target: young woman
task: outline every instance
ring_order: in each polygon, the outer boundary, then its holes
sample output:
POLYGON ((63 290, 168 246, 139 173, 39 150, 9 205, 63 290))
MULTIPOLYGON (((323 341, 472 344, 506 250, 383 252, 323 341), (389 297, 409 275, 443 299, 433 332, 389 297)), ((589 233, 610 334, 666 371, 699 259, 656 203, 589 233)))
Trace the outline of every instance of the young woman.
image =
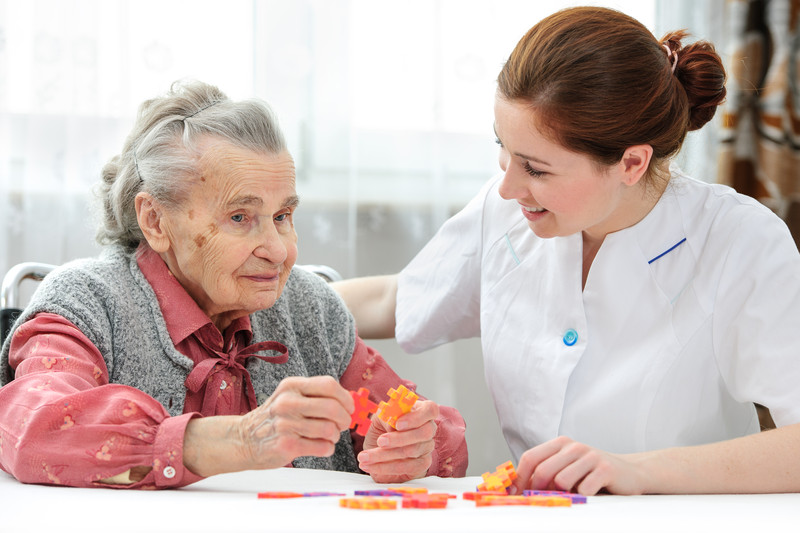
POLYGON ((682 44, 687 34, 674 31, 658 41, 642 24, 621 13, 601 7, 566 9, 542 20, 521 39, 500 73, 494 110, 501 171, 462 211, 451 219, 399 275, 346 281, 337 287, 355 313, 360 333, 367 338, 394 334, 403 348, 414 353, 463 337, 481 336, 487 382, 519 474, 515 489, 553 487, 591 494, 604 490, 620 494, 800 491, 800 335, 800 256, 786 225, 763 205, 726 187, 692 179, 670 164, 688 132, 707 124, 725 97, 725 71, 711 43, 682 44), (768 407, 779 428, 760 434, 754 402, 768 407))

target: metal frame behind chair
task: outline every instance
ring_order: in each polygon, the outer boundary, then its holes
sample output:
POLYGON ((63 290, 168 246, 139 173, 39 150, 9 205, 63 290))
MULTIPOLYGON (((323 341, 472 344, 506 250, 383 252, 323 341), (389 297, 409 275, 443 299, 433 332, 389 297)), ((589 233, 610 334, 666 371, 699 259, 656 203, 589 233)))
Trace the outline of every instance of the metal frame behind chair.
POLYGON ((331 267, 326 265, 310 264, 305 265, 295 265, 298 267, 316 274, 321 277, 329 283, 344 280, 340 273, 331 267))
POLYGON ((12 266, 3 278, 0 290, 0 346, 2 345, 13 324, 21 312, 21 307, 19 299, 19 289, 22 282, 27 279, 40 281, 56 267, 56 265, 34 262, 25 262, 12 266))

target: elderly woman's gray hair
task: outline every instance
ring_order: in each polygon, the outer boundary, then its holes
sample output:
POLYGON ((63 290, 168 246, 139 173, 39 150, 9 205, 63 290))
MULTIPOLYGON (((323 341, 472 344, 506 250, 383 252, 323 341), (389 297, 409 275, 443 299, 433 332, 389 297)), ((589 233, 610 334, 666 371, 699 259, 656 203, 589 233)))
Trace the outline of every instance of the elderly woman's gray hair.
POLYGON ((198 140, 206 136, 213 136, 239 147, 265 154, 279 154, 287 149, 276 118, 267 104, 258 100, 233 101, 216 87, 200 82, 175 82, 166 95, 146 101, 140 106, 136 122, 124 145, 122 153, 112 158, 103 168, 102 179, 97 191, 101 204, 100 222, 96 237, 100 244, 118 244, 134 249, 144 238, 137 222, 134 199, 140 191, 146 191, 168 208, 178 206, 186 197, 190 182, 188 178, 198 175, 196 146, 198 140))

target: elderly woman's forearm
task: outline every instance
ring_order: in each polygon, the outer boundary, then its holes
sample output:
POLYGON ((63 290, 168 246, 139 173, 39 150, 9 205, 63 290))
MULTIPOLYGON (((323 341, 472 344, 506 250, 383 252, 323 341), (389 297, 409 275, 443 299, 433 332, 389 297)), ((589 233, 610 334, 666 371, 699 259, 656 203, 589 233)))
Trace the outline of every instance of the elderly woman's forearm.
POLYGON ((241 417, 235 416, 216 416, 212 417, 192 419, 187 425, 184 439, 183 456, 184 466, 197 475, 204 477, 208 477, 216 474, 241 471, 251 468, 242 452, 244 444, 241 440, 238 425, 241 417))
POLYGON ((397 284, 397 275, 383 275, 367 277, 355 278, 333 283, 332 286, 344 300, 348 308, 355 318, 359 334, 363 339, 378 339, 394 337, 395 325, 395 315, 397 284))

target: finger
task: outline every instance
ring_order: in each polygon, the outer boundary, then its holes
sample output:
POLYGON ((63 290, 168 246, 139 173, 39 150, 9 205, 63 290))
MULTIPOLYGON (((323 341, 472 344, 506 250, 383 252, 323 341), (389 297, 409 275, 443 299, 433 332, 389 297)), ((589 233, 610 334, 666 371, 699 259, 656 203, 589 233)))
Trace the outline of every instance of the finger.
POLYGON ((428 441, 432 443, 438 428, 435 422, 431 420, 420 427, 401 431, 392 431, 384 433, 377 438, 376 444, 381 448, 401 447, 428 441))
POLYGON ((363 451, 358 455, 359 465, 371 465, 420 458, 431 454, 435 446, 432 440, 416 443, 402 447, 384 448, 375 448, 363 451))
POLYGON ((420 427, 429 421, 435 420, 439 415, 439 409, 437 403, 427 400, 420 400, 415 403, 411 411, 399 417, 395 425, 397 430, 401 431, 420 427))
POLYGON ((335 444, 340 440, 343 429, 336 421, 324 418, 313 418, 300 415, 289 408, 289 416, 280 415, 281 408, 279 408, 268 414, 252 412, 245 415, 242 419, 242 427, 246 438, 255 442, 262 446, 267 444, 271 441, 280 438, 304 438, 316 440, 324 440, 335 444))
POLYGON ((402 482, 423 477, 427 474, 432 462, 431 455, 418 458, 392 462, 374 464, 368 466, 369 470, 365 470, 375 481, 380 483, 395 482, 402 482))
MULTIPOLYGON (((310 455, 323 457, 333 455, 338 438, 330 436, 340 434, 325 428, 319 427, 309 430, 304 428, 307 433, 325 435, 325 438, 311 438, 303 436, 300 432, 301 425, 297 419, 286 419, 282 418, 261 421, 259 427, 254 427, 253 420, 246 415, 242 419, 243 423, 241 437, 247 451, 257 468, 261 467, 272 468, 276 466, 284 465, 297 457, 310 455)), ((327 426, 332 427, 332 423, 328 422, 327 426)))
POLYGON ((273 448, 277 450, 286 458, 283 463, 284 465, 298 457, 310 456, 323 457, 328 457, 334 454, 335 450, 335 443, 328 441, 330 440, 302 438, 295 436, 292 437, 284 436, 276 440, 273 448))
POLYGON ((515 488, 514 492, 520 493, 526 489, 532 488, 532 479, 534 472, 540 463, 560 451, 570 440, 564 437, 558 437, 528 450, 521 456, 517 469, 518 476, 513 485, 515 488))
POLYGON ((575 458, 570 464, 564 466, 553 478, 554 489, 568 491, 572 491, 586 480, 597 468, 599 464, 599 458, 596 452, 592 450, 575 458))
POLYGON ((278 389, 283 385, 289 388, 297 391, 304 396, 314 398, 330 398, 339 402, 348 413, 352 413, 355 407, 353 399, 349 392, 340 385, 338 381, 331 376, 316 376, 312 377, 295 377, 285 378, 279 385, 278 389))
MULTIPOLYGON (((533 473, 531 481, 531 487, 536 490, 546 490, 555 489, 554 482, 557 476, 560 476, 564 470, 575 463, 582 455, 584 446, 574 443, 563 447, 555 454, 540 462, 533 473)), ((579 477, 584 477, 585 473, 579 477)))
MULTIPOLYGON (((598 454, 594 455, 588 454, 576 462, 577 471, 575 477, 580 476, 580 470, 586 473, 572 482, 573 490, 584 495, 594 495, 608 487, 620 477, 619 470, 615 468, 613 464, 598 454)), ((635 490, 624 490, 619 492, 613 491, 619 494, 630 494, 635 493, 635 490)))
POLYGON ((291 418, 300 419, 302 423, 307 423, 313 420, 330 421, 334 423, 339 432, 349 428, 351 421, 351 416, 341 403, 333 399, 325 398, 293 397, 276 403, 274 407, 273 412, 288 419, 291 418))
POLYGON ((283 419, 275 421, 276 431, 280 434, 310 440, 320 440, 335 444, 341 439, 341 430, 332 421, 320 419, 306 418, 304 419, 283 419))

